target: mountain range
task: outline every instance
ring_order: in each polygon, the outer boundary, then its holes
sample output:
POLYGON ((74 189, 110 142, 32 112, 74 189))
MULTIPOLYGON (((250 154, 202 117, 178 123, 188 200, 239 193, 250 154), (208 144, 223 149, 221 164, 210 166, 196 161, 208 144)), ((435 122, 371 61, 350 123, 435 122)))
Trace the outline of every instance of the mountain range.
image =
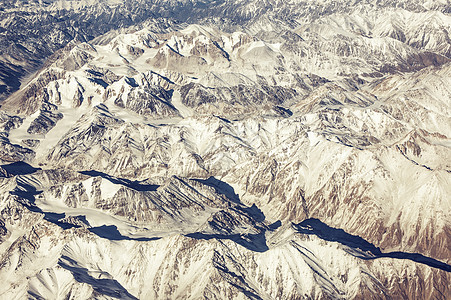
POLYGON ((159 0, 47 1, 16 0, 3 2, 0 11, 0 278, 0 299, 440 299, 450 298, 451 254, 451 6, 448 0, 413 1, 246 0, 236 1, 159 0))

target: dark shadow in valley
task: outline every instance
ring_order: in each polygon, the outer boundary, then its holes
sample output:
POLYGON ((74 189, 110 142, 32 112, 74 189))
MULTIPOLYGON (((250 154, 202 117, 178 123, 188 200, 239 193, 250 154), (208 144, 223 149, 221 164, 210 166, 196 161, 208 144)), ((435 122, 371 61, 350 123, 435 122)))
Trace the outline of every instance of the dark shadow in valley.
POLYGON ((59 220, 65 219, 66 215, 65 213, 60 213, 48 212, 44 211, 40 208, 34 204, 22 203, 27 209, 33 212, 40 213, 44 215, 43 219, 56 225, 60 227, 65 230, 67 229, 74 228, 79 228, 82 226, 74 224, 61 221, 59 220))
POLYGON ((275 230, 282 226, 282 222, 279 220, 277 221, 272 224, 268 226, 270 230, 274 231, 275 230))
MULTIPOLYGON (((79 228, 83 226, 71 223, 71 221, 66 219, 66 214, 62 213, 48 212, 43 210, 35 204, 35 196, 43 192, 37 190, 35 187, 19 180, 18 182, 18 186, 15 190, 10 192, 11 195, 15 195, 22 199, 18 201, 29 210, 33 212, 39 213, 44 215, 44 220, 52 223, 60 227, 65 230, 72 228, 79 228)), ((111 225, 111 226, 104 225, 99 227, 88 228, 89 231, 99 236, 99 237, 111 240, 125 240, 146 241, 150 241, 160 239, 159 237, 149 238, 132 238, 122 235, 118 230, 116 226, 111 225)), ((78 216, 73 216, 72 220, 76 219, 77 222, 82 223, 88 227, 91 225, 83 214, 78 216)))
POLYGON ((125 82, 131 86, 136 88, 140 86, 139 85, 134 78, 130 77, 125 77, 125 82))
POLYGON ((122 235, 117 228, 117 226, 113 225, 102 225, 102 226, 90 228, 88 230, 102 238, 104 238, 110 240, 117 240, 115 241, 122 240, 144 241, 151 241, 160 239, 160 237, 146 238, 132 238, 122 235))
POLYGON ((268 226, 260 226, 256 223, 264 222, 266 218, 262 211, 254 204, 249 207, 245 206, 241 201, 238 194, 236 194, 234 188, 230 185, 212 176, 207 179, 194 179, 198 182, 213 188, 217 194, 222 195, 232 203, 233 209, 252 219, 252 223, 255 229, 256 229, 260 232, 256 234, 240 234, 238 233, 234 234, 208 233, 196 232, 185 235, 190 238, 209 240, 209 239, 230 240, 252 251, 259 252, 264 252, 269 249, 266 242, 265 232, 269 230, 273 231, 281 226, 281 222, 276 222, 268 226))
MULTIPOLYGON (((76 261, 67 256, 61 256, 58 262, 58 265, 72 273, 73 276, 76 281, 81 283, 85 283, 93 287, 94 290, 99 293, 106 296, 121 299, 138 299, 127 291, 118 281, 112 278, 96 278, 92 276, 87 268, 79 267, 76 261)), ((105 273, 105 277, 111 277, 111 275, 105 273)))
POLYGON ((282 107, 283 106, 275 106, 274 109, 280 113, 282 115, 286 117, 290 117, 294 114, 293 113, 290 109, 282 107))
POLYGON ((298 224, 293 224, 294 228, 300 233, 304 234, 315 235, 324 240, 334 242, 338 242, 356 251, 355 252, 347 251, 351 254, 361 259, 370 260, 380 258, 386 258, 407 259, 419 263, 425 264, 431 267, 440 269, 451 273, 451 266, 445 263, 418 253, 394 252, 383 253, 378 247, 358 236, 352 235, 344 231, 344 230, 331 227, 317 219, 311 218, 304 221, 298 224))
POLYGON ((214 188, 216 193, 223 195, 228 199, 232 201, 237 204, 241 205, 235 208, 248 215, 257 222, 262 222, 265 220, 265 216, 261 210, 254 204, 250 207, 247 207, 242 204, 239 198, 239 195, 235 193, 234 188, 225 182, 218 179, 212 176, 205 180, 199 179, 195 180, 203 184, 214 188))
POLYGON ((155 185, 143 184, 142 182, 138 181, 133 181, 126 179, 113 177, 105 173, 93 170, 89 170, 91 171, 83 171, 79 172, 79 173, 93 177, 101 177, 109 181, 114 184, 117 184, 122 185, 131 189, 133 189, 137 191, 156 191, 159 186, 160 185, 155 185))
POLYGON ((32 174, 39 170, 42 170, 39 168, 35 168, 27 163, 20 161, 21 162, 16 162, 9 164, 0 166, 3 169, 10 175, 14 176, 19 175, 27 175, 32 174))
POLYGON ((23 199, 23 200, 18 201, 23 205, 29 210, 33 212, 40 213, 44 215, 44 220, 52 223, 64 229, 77 228, 82 226, 73 224, 59 221, 65 218, 65 213, 60 213, 48 212, 44 211, 35 204, 35 196, 43 192, 39 191, 35 187, 29 184, 25 181, 20 178, 17 181, 17 187, 9 193, 23 199))
POLYGON ((216 193, 221 194, 227 197, 228 199, 234 201, 232 202, 240 203, 239 196, 235 193, 234 188, 225 182, 220 180, 219 180, 213 176, 212 176, 207 179, 195 179, 196 181, 208 186, 212 187, 215 189, 216 193))
POLYGON ((237 209, 241 210, 241 211, 250 216, 257 222, 263 222, 265 219, 266 218, 262 211, 254 204, 253 203, 251 207, 238 207, 237 209))
POLYGON ((215 115, 214 114, 215 117, 223 121, 224 122, 231 124, 232 122, 227 119, 226 118, 215 115))
POLYGON ((239 234, 232 234, 228 235, 224 234, 206 234, 199 232, 187 234, 185 236, 190 238, 208 240, 212 239, 225 240, 230 240, 252 251, 259 252, 265 252, 269 249, 266 243, 265 232, 263 232, 256 234, 245 234, 247 235, 239 234))
POLYGON ((38 191, 35 186, 32 185, 22 178, 18 177, 16 180, 17 185, 13 191, 10 191, 10 194, 18 196, 25 199, 29 201, 29 203, 34 205, 35 201, 35 196, 41 193, 42 193, 42 191, 38 191))
POLYGON ((90 81, 94 83, 103 87, 103 88, 107 88, 108 86, 108 84, 103 80, 99 78, 88 78, 90 81))

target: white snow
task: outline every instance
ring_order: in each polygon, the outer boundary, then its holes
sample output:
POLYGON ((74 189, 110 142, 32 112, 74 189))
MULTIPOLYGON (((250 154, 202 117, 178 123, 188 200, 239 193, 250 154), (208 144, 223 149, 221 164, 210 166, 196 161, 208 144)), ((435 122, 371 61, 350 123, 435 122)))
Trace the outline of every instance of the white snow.
POLYGON ((171 103, 172 103, 182 116, 183 118, 187 118, 193 116, 194 113, 193 110, 182 103, 180 92, 176 90, 173 94, 171 103))

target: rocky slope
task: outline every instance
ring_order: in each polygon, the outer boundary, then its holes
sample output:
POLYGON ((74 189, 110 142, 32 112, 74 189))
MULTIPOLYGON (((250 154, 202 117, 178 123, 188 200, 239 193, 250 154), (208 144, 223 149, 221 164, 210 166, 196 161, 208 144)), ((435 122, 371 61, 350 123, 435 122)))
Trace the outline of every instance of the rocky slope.
MULTIPOLYGON (((3 101, 0 113, 0 282, 0 298, 63 299, 169 299, 301 299, 445 299, 451 297, 451 209, 451 108, 450 15, 447 1, 350 2, 254 1, 102 1, 31 1, 19 8, 20 1, 8 2, 1 12, 2 38, 13 45, 22 38, 18 31, 11 37, 16 14, 63 17, 73 21, 88 13, 93 22, 70 27, 83 32, 83 39, 69 35, 43 52, 37 46, 32 55, 13 60, 2 52, 1 58, 9 61, 4 73, 19 82, 24 71, 39 70, 14 86, 5 81, 4 96, 18 89, 3 101), (108 17, 114 26, 134 26, 110 31, 111 26, 93 30, 108 17)), ((36 41, 44 44, 47 33, 36 28, 36 41)))

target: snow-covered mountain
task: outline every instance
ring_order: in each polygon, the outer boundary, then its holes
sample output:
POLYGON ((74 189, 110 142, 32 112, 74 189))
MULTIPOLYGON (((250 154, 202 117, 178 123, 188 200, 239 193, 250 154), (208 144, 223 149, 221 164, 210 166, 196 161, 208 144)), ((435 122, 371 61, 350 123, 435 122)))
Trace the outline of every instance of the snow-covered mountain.
POLYGON ((0 113, 0 271, 0 299, 20 299, 216 299, 445 299, 451 297, 451 79, 450 6, 448 1, 225 1, 57 1, 6 1, 0 12, 0 92, 4 97, 0 113))

